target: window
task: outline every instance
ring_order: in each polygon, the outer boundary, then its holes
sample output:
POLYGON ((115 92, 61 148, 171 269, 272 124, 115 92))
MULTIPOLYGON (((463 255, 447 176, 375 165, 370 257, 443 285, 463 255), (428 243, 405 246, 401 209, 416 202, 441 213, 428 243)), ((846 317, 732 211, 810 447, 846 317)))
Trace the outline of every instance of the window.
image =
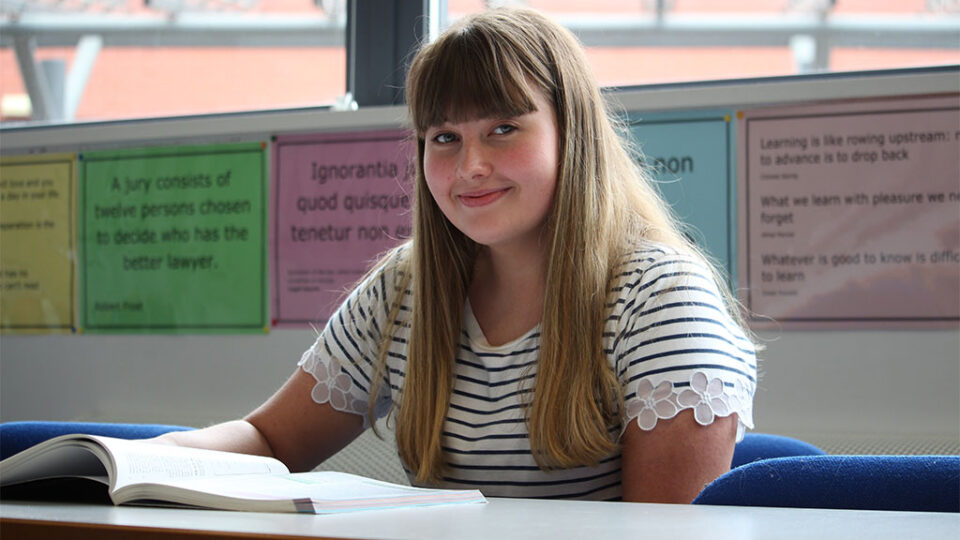
MULTIPOLYGON (((0 0, 0 123, 8 126, 20 121, 67 122, 220 113, 330 105, 346 92, 345 0, 0 0)), ((442 28, 458 16, 502 4, 521 4, 545 11, 573 30, 585 44, 601 86, 623 86, 814 73, 960 64, 960 0, 590 0, 435 0, 437 26, 442 28)))
POLYGON ((83 121, 196 114, 327 105, 345 93, 346 55, 344 45, 345 3, 337 0, 45 0, 23 1, 5 0, 0 3, 0 91, 0 120, 83 121))
POLYGON ((541 0, 516 1, 448 0, 446 20, 496 5, 527 5, 549 14, 576 33, 584 44, 601 86, 622 86, 739 78, 763 77, 838 71, 852 71, 960 64, 960 1, 956 0, 647 0, 541 0))

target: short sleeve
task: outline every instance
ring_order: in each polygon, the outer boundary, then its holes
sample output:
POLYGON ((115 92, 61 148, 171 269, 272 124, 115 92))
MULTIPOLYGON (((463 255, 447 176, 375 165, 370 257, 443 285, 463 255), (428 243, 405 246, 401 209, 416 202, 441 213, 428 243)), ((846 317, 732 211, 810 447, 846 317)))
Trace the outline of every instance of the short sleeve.
MULTIPOLYGON (((368 427, 369 394, 375 374, 381 333, 389 308, 385 293, 391 272, 386 269, 374 274, 354 290, 329 320, 313 345, 303 353, 298 365, 317 380, 310 394, 314 402, 322 404, 329 402, 335 410, 364 416, 365 427, 368 427)), ((384 379, 375 403, 374 418, 380 418, 388 412, 391 402, 389 383, 384 379)))
POLYGON ((757 374, 755 346, 729 313, 712 273, 703 260, 666 249, 650 249, 636 252, 631 262, 621 275, 612 317, 616 369, 623 387, 625 406, 625 425, 634 420, 642 430, 654 430, 659 420, 672 418, 684 409, 693 409, 696 421, 702 425, 711 424, 715 419, 737 413, 738 419, 737 441, 741 440, 746 429, 753 428, 752 406, 757 374))

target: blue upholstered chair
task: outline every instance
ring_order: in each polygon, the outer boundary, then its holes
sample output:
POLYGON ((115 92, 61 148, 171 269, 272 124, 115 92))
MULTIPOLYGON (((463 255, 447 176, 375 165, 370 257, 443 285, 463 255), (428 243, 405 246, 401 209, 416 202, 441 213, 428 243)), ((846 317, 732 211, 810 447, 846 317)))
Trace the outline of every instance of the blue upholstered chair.
POLYGON ((80 433, 107 436, 125 439, 150 438, 167 432, 188 430, 193 428, 177 425, 113 423, 33 421, 24 421, 20 422, 9 422, 0 424, 0 459, 4 459, 21 451, 46 440, 63 434, 80 433))
POLYGON ((824 451, 817 447, 804 441, 786 436, 751 432, 746 434, 743 438, 735 447, 731 468, 735 468, 762 459, 796 456, 815 455, 825 455, 824 451))
POLYGON ((945 512, 960 512, 960 456, 874 455, 812 455, 757 460, 735 468, 708 484, 695 500, 694 504, 878 510, 945 512))

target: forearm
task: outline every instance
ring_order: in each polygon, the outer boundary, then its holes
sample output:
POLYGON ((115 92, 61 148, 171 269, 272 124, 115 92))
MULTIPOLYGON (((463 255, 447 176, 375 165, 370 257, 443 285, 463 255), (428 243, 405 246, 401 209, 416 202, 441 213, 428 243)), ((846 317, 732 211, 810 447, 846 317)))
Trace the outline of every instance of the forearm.
POLYGON ((273 456, 273 452, 268 441, 255 426, 245 420, 235 420, 196 430, 171 432, 149 440, 154 442, 188 447, 199 448, 266 456, 273 456))

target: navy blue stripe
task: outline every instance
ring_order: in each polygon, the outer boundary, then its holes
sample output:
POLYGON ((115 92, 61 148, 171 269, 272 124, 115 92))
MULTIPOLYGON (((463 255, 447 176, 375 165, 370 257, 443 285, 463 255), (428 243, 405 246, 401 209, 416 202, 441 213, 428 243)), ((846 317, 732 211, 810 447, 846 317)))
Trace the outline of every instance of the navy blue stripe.
POLYGON ((636 312, 644 307, 643 306, 639 306, 632 311, 631 315, 638 318, 645 317, 658 312, 670 309, 679 309, 693 307, 697 307, 710 309, 724 315, 727 313, 714 304, 703 302, 698 302, 684 301, 682 302, 674 302, 658 305, 644 311, 636 312))
POLYGON ((447 482, 480 486, 501 486, 524 487, 538 487, 561 486, 593 481, 616 474, 618 477, 617 482, 610 485, 615 485, 619 484, 619 470, 575 479, 542 481, 512 481, 480 480, 468 480, 449 477, 444 477, 443 480, 447 482))
POLYGON ((530 374, 525 376, 507 380, 495 382, 468 377, 461 375, 456 375, 456 379, 471 383, 473 383, 487 387, 493 388, 506 385, 517 384, 528 380, 535 379, 535 374, 530 374))
POLYGON ((393 368, 388 366, 387 369, 387 373, 396 377, 401 378, 405 378, 405 372, 399 369, 393 368))
POLYGON ((480 423, 470 423, 460 419, 448 416, 446 420, 449 422, 465 426, 476 429, 480 429, 496 425, 513 424, 525 424, 526 422, 525 418, 517 418, 500 420, 480 423))
POLYGON ((479 363, 469 361, 458 357, 456 363, 465 366, 482 370, 487 372, 494 373, 518 369, 525 369, 536 365, 537 361, 533 360, 522 364, 502 366, 493 367, 489 367, 479 363))
POLYGON ((716 364, 692 364, 688 365, 668 367, 646 371, 635 375, 629 378, 628 383, 647 376, 674 371, 692 370, 699 369, 717 369, 736 373, 755 383, 755 378, 749 374, 729 366, 716 364))
MULTIPOLYGON (((738 350, 746 356, 750 356, 754 354, 752 350, 747 350, 743 349, 728 339, 718 334, 708 333, 692 333, 688 334, 673 334, 645 340, 621 353, 617 359, 618 362, 640 348, 648 346, 657 343, 673 340, 682 340, 694 338, 715 339, 728 344, 738 350)), ((606 350, 606 354, 614 354, 613 350, 606 350)), ((627 334, 629 337, 633 337, 636 333, 632 332, 627 334)), ((742 358, 736 357, 740 362, 745 362, 742 358)))
POLYGON ((516 396, 533 392, 533 389, 522 389, 504 394, 500 396, 484 396, 455 389, 451 392, 455 395, 461 396, 470 399, 480 400, 489 403, 496 403, 506 399, 512 398, 516 396))
POLYGON ((488 411, 484 411, 463 406, 451 403, 449 408, 478 415, 486 415, 484 416, 499 414, 507 411, 514 410, 523 409, 523 406, 519 404, 500 408, 488 411))
POLYGON ((550 499, 557 499, 580 498, 586 497, 600 491, 614 488, 620 485, 620 480, 618 479, 617 481, 586 491, 576 493, 541 497, 539 498, 550 499))
MULTIPOLYGON (((338 314, 338 318, 340 326, 344 331, 343 334, 357 352, 360 352, 360 347, 354 339, 344 319, 344 312, 342 309, 338 314)), ((343 351, 346 352, 346 350, 339 341, 339 340, 334 332, 334 337, 337 341, 343 351)), ((348 299, 348 311, 352 309, 349 305, 350 301, 348 299)))
POLYGON ((715 298, 719 298, 715 291, 703 287, 695 286, 678 286, 651 292, 649 297, 652 297, 667 293, 671 293, 685 291, 693 291, 705 293, 715 298))
MULTIPOLYGON (((341 371, 345 373, 350 378, 351 382, 361 389, 365 393, 369 392, 367 385, 362 381, 358 381, 351 373, 347 371, 342 369, 341 371)), ((325 340, 324 339, 323 345, 329 357, 334 357, 334 356, 325 340)), ((362 375, 366 378, 366 374, 360 371, 361 375, 362 375)))
POLYGON ((372 326, 375 333, 374 335, 367 334, 372 338, 376 338, 383 335, 382 329, 381 329, 375 316, 370 321, 372 326))
POLYGON ((525 455, 530 456, 532 455, 530 449, 524 450, 517 449, 507 450, 463 450, 451 448, 442 445, 442 450, 451 454, 468 455, 525 455))
MULTIPOLYGON (((687 276, 703 277, 699 274, 686 272, 676 272, 667 274, 661 274, 654 279, 642 285, 629 297, 629 301, 625 301, 619 315, 608 317, 608 321, 615 320, 619 320, 625 313, 635 317, 637 311, 643 309, 646 304, 646 300, 655 296, 678 290, 681 286, 668 287, 663 289, 658 289, 649 293, 644 301, 637 305, 638 296, 640 292, 656 284, 660 279, 668 277, 687 276)), ((631 284, 629 288, 633 288, 646 277, 641 275, 636 283, 631 284)))
POLYGON ((472 465, 454 464, 456 463, 445 462, 446 466, 451 469, 471 470, 482 471, 528 471, 526 472, 541 471, 540 467, 535 465, 531 466, 510 465, 498 466, 472 465))
MULTIPOLYGON (((349 362, 357 366, 358 360, 362 360, 372 369, 375 365, 374 361, 369 358, 360 347, 351 335, 349 330, 345 325, 341 325, 339 333, 336 328, 331 328, 331 334, 336 344, 345 357, 341 358, 336 355, 332 355, 344 363, 349 362), (344 345, 339 336, 342 333, 354 348, 356 354, 351 354, 349 350, 344 345)), ((358 367, 365 379, 367 376, 363 369, 358 367)))
MULTIPOLYGON (((691 323, 705 323, 715 325, 727 330, 726 326, 723 322, 716 319, 703 317, 678 317, 676 318, 658 320, 653 322, 647 326, 632 332, 632 335, 645 332, 658 327, 674 324, 691 323)), ((749 341, 744 338, 743 341, 749 341)))
POLYGON ((460 348, 473 354, 480 358, 506 358, 525 355, 529 353, 538 351, 540 347, 536 346, 520 350, 512 351, 508 353, 478 352, 472 349, 469 344, 460 343, 460 348))
POLYGON ((385 280, 385 276, 386 272, 380 272, 379 275, 380 286, 379 289, 374 288, 374 293, 375 297, 383 307, 385 317, 389 315, 390 307, 389 303, 385 301, 386 299, 386 293, 387 289, 385 280))
MULTIPOLYGON (((468 470, 491 471, 503 470, 524 471, 536 471, 543 470, 538 466, 534 465, 530 466, 514 465, 507 465, 503 466, 495 465, 475 465, 459 464, 447 462, 446 465, 453 468, 468 470)), ((614 455, 606 458, 598 462, 598 467, 609 463, 618 461, 622 458, 618 455, 614 455)), ((620 472, 620 467, 610 472, 620 472)))
POLYGON ((717 349, 703 348, 693 348, 689 349, 675 349, 628 360, 630 367, 653 360, 666 357, 690 354, 707 354, 727 357, 736 360, 742 364, 749 365, 745 360, 735 355, 717 349))
POLYGON ((519 439, 526 440, 530 437, 525 433, 505 434, 495 434, 477 437, 470 437, 465 435, 444 431, 443 430, 442 435, 469 442, 475 442, 493 440, 517 440, 519 439))

